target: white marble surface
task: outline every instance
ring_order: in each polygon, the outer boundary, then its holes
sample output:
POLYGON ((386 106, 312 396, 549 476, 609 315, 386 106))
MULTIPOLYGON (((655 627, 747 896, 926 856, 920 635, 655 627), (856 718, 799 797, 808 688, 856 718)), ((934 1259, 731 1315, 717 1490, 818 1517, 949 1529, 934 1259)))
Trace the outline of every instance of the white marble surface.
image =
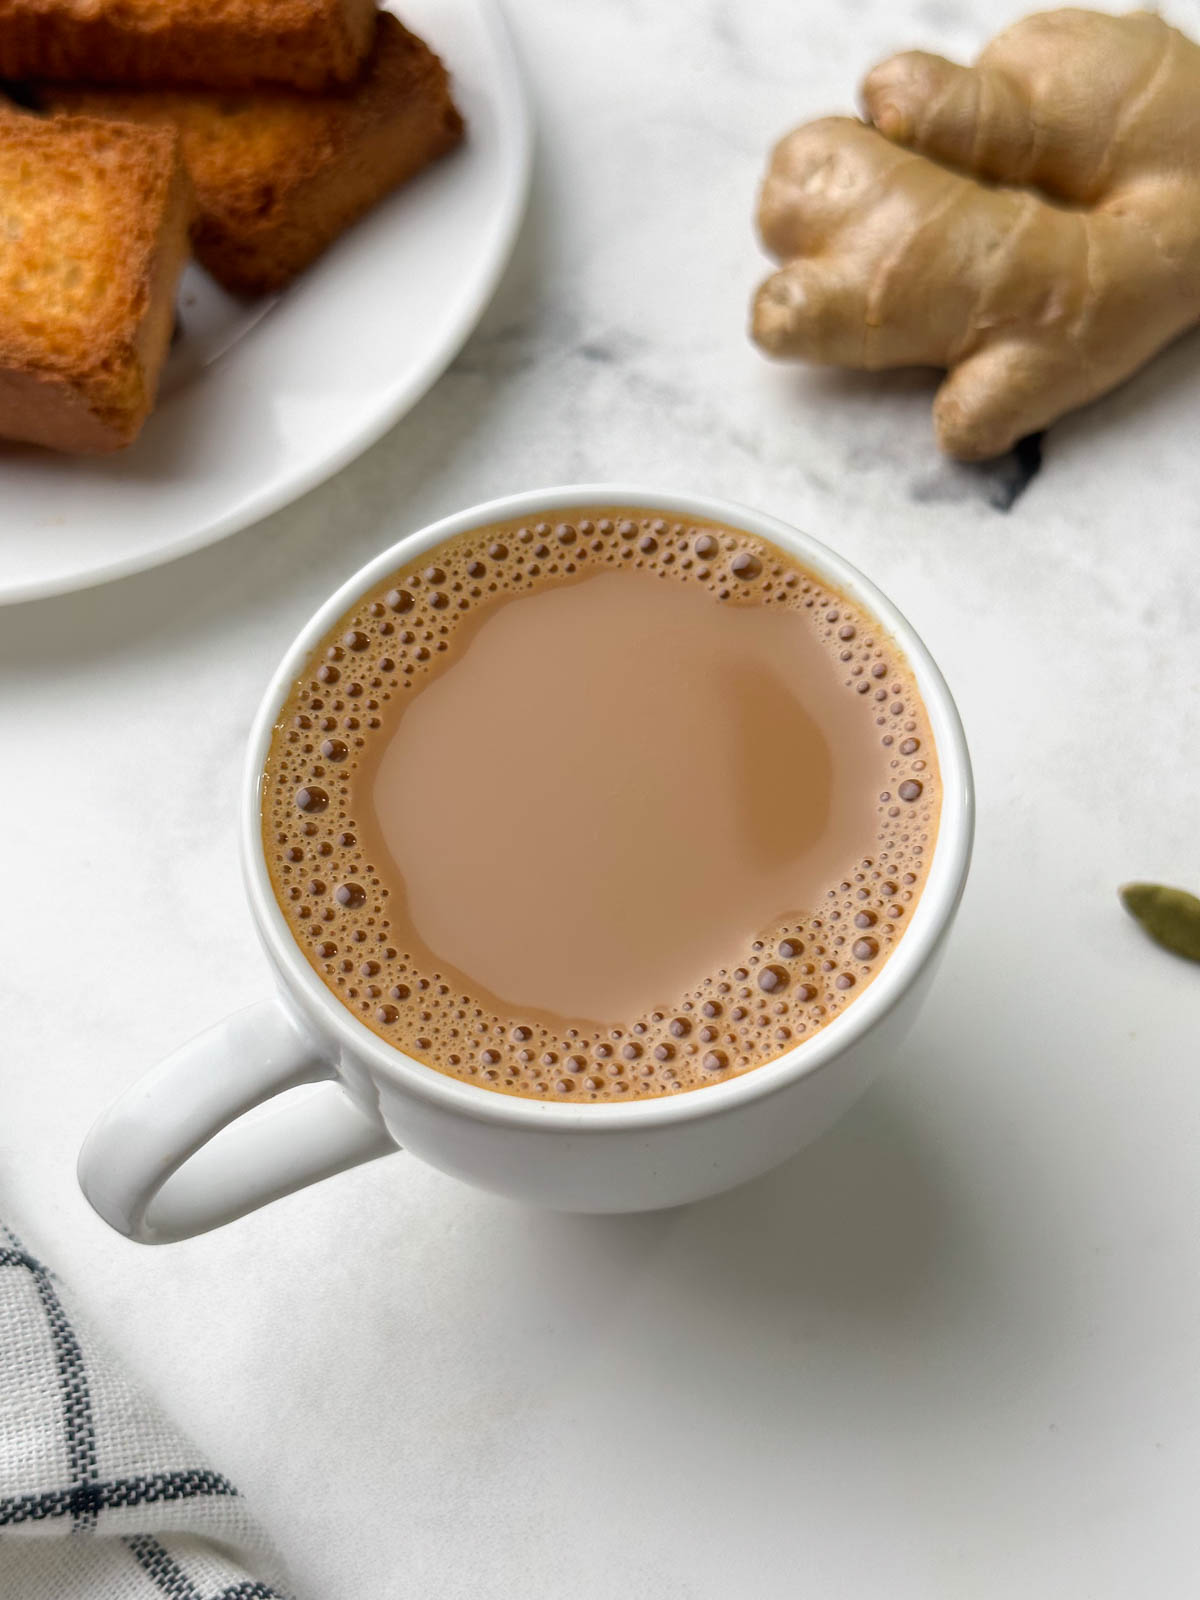
POLYGON ((481 330, 432 396, 364 460, 299 505, 221 547, 113 588, 0 615, 0 737, 5 754, 0 1194, 196 1441, 242 1486, 290 1558, 302 1600, 561 1600, 972 1596, 1192 1597, 1200 1564, 1200 1244, 1200 975, 1143 942, 1113 898, 1124 877, 1200 881, 1196 807, 1200 340, 1184 341, 1118 394, 1051 431, 1043 469, 1007 514, 993 507, 1004 475, 949 467, 933 455, 926 377, 870 379, 768 368, 744 341, 745 302, 760 266, 747 219, 765 147, 793 120, 848 105, 860 70, 901 44, 969 52, 1020 6, 992 1, 661 6, 649 0, 523 0, 515 23, 542 125, 532 212, 514 266, 481 330), (880 581, 924 632, 959 699, 976 758, 981 816, 975 872, 943 975, 902 1061, 831 1136, 767 1180, 676 1214, 597 1220, 531 1214, 466 1189, 400 1155, 347 1175, 195 1242, 152 1251, 122 1242, 88 1212, 72 1179, 76 1148, 96 1112, 145 1065, 267 983, 237 881, 235 806, 242 739, 267 672, 319 598, 384 543, 436 514, 520 486, 609 475, 699 487, 756 502, 829 540, 880 581))

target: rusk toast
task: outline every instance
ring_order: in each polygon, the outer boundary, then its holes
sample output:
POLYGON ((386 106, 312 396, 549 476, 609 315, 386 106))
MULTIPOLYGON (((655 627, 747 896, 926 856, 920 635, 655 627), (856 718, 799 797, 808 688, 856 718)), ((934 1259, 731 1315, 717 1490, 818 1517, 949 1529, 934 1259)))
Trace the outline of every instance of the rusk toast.
POLYGON ((173 326, 175 286, 187 255, 191 196, 176 134, 171 129, 127 126, 84 118, 43 119, 8 109, 0 110, 0 436, 74 452, 111 451, 132 442, 152 407, 173 326))
POLYGON ((377 0, 0 0, 0 79, 47 79, 129 85, 197 84, 218 87, 248 87, 267 82, 317 90, 353 80, 372 44, 377 0))
POLYGON ((389 13, 380 13, 374 47, 359 81, 348 91, 312 97, 275 89, 236 94, 195 91, 119 92, 56 85, 39 90, 39 103, 52 110, 177 127, 198 202, 192 245, 198 259, 227 289, 250 294, 281 289, 375 202, 460 141, 463 124, 451 98, 446 72, 437 57, 389 13))

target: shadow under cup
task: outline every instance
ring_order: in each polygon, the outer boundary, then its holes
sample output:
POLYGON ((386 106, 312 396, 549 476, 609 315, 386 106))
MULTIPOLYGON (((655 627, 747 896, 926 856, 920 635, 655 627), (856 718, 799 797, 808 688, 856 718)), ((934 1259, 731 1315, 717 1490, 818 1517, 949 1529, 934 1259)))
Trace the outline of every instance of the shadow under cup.
POLYGON ((957 908, 970 862, 974 795, 965 738, 950 692, 919 637, 880 591, 833 551, 782 523, 738 504, 626 485, 581 485, 517 495, 470 509, 409 536, 360 571, 320 609, 292 643, 264 698, 251 733, 243 792, 242 844, 245 879, 254 920, 277 980, 277 994, 211 1030, 156 1069, 103 1116, 83 1148, 79 1174, 89 1200, 116 1228, 146 1242, 182 1237, 217 1224, 329 1174, 401 1147, 464 1181, 533 1205, 586 1212, 638 1211, 674 1205, 731 1187, 780 1163, 830 1125, 888 1063, 917 1012, 957 908), (832 1021, 788 1052, 731 1078, 670 1097, 567 1104, 499 1093, 439 1072, 390 1045, 337 999, 307 960, 274 896, 261 837, 262 784, 273 728, 314 648, 357 601, 394 572, 461 534, 512 518, 561 518, 584 506, 618 507, 736 528, 767 541, 871 616, 904 656, 928 715, 941 775, 942 806, 933 858, 909 924, 873 981, 832 1021))

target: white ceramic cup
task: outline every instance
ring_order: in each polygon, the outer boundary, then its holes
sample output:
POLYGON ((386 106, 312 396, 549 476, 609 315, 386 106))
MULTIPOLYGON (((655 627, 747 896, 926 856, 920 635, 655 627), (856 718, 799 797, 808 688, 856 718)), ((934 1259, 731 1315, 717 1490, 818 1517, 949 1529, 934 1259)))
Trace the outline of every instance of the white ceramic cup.
POLYGON ((79 1180, 92 1207, 119 1232, 149 1244, 189 1237, 353 1165, 404 1149, 468 1183, 537 1206, 586 1212, 635 1211, 677 1205, 732 1187, 777 1165, 830 1126, 889 1062, 924 997, 968 875, 973 830, 973 788, 967 747, 954 703, 933 659, 906 620, 867 579, 823 544, 756 510, 703 497, 621 485, 587 485, 530 491, 464 511, 404 538, 352 577, 299 632, 275 674, 254 721, 245 773, 241 826, 244 875, 255 922, 277 980, 274 995, 210 1028, 134 1084, 94 1125, 80 1153, 79 1180), (406 564, 462 531, 510 518, 551 516, 587 505, 643 507, 670 517, 725 522, 769 540, 872 614, 908 658, 931 721, 944 788, 940 827, 928 878, 906 931, 877 978, 837 1019, 781 1057, 734 1078, 669 1098, 600 1105, 556 1104, 498 1094, 441 1074, 384 1042, 335 999, 303 956, 273 896, 261 844, 260 801, 263 768, 277 714, 315 644, 364 592, 406 564))

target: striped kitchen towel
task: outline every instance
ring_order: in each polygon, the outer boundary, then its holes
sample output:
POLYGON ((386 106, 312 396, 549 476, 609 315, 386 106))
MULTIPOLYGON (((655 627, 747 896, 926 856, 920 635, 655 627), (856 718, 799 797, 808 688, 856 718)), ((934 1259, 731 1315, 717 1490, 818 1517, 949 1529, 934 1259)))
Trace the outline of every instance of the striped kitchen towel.
POLYGON ((5 1600, 287 1600, 281 1566, 231 1483, 204 1462, 155 1405, 133 1383, 85 1325, 57 1278, 0 1222, 0 1595, 5 1600))

